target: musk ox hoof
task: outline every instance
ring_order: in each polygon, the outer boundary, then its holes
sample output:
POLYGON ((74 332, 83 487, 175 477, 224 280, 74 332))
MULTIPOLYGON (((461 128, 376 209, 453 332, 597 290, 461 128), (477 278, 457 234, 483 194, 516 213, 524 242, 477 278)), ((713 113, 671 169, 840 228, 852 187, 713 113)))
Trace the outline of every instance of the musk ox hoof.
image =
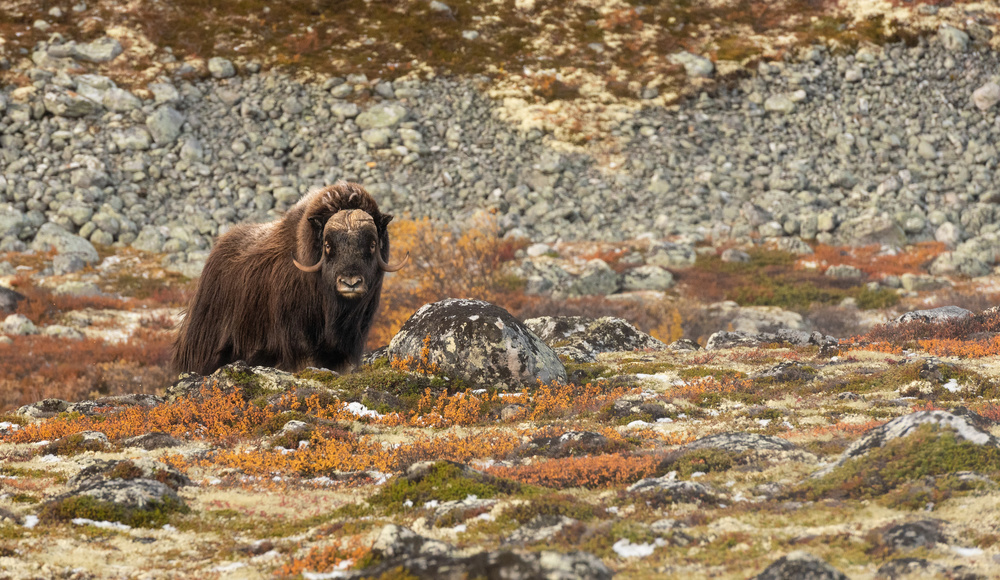
POLYGON ((426 339, 428 349, 427 362, 436 364, 444 374, 460 377, 473 383, 501 388, 518 388, 523 385, 538 382, 566 381, 566 372, 556 353, 523 324, 504 309, 483 301, 459 299, 448 299, 421 307, 404 325, 387 347, 389 359, 421 361, 426 339))

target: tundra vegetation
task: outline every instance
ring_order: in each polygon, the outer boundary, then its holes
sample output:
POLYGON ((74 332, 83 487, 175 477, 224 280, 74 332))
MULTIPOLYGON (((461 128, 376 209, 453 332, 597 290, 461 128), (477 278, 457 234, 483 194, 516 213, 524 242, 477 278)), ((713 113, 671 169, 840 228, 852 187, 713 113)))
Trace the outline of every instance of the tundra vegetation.
MULTIPOLYGON (((706 250, 691 267, 674 269, 678 284, 669 292, 634 300, 587 298, 557 301, 523 293, 523 283, 507 274, 506 266, 524 245, 496 237, 488 225, 454 232, 430 222, 402 220, 391 227, 395 252, 418 255, 412 266, 386 277, 382 306, 367 347, 382 346, 419 305, 462 294, 498 303, 522 319, 542 314, 617 315, 668 342, 683 337, 704 343, 709 332, 726 329, 701 299, 726 299, 796 310, 818 328, 849 315, 860 321, 834 351, 774 344, 716 350, 608 353, 593 363, 567 362, 568 384, 537 384, 506 393, 445 376, 423 357, 370 363, 347 375, 309 368, 293 376, 294 385, 275 394, 254 371, 236 371, 154 406, 106 406, 31 420, 12 411, 47 396, 75 401, 136 392, 161 394, 177 379, 166 370, 172 327, 193 288, 192 281, 162 273, 150 256, 119 250, 117 259, 74 275, 95 275, 110 298, 64 298, 32 283, 45 257, 10 254, 2 257, 21 267, 13 285, 28 297, 17 308, 40 323, 89 324, 83 340, 19 335, 0 347, 4 374, 0 550, 26 571, 51 560, 56 538, 121 565, 154 569, 177 565, 190 574, 237 565, 278 577, 378 566, 383 553, 372 551, 375 536, 390 522, 463 549, 585 550, 623 577, 644 577, 654 572, 739 579, 798 549, 808 551, 851 577, 864 577, 900 558, 923 558, 946 570, 987 572, 999 544, 988 515, 998 499, 997 449, 968 442, 946 427, 927 425, 815 478, 813 474, 874 428, 914 411, 966 408, 993 437, 1000 435, 1000 374, 996 370, 1000 316, 991 312, 941 323, 861 324, 861 319, 914 309, 935 301, 978 309, 993 298, 960 284, 949 292, 905 295, 862 311, 863 284, 814 275, 806 259, 765 248, 751 252, 750 265, 727 263, 706 250), (78 471, 98 460, 120 461, 154 457, 163 466, 151 476, 170 485, 169 468, 194 484, 138 509, 82 495, 66 496, 78 471), (794 445, 791 451, 683 447, 705 436, 734 431, 773 437, 794 445), (929 519, 944 521, 939 543, 910 548, 889 541, 891 526, 929 519), (631 491, 640 480, 671 478, 705 488, 631 491), (174 439, 176 446, 142 452, 130 438, 154 433, 174 439), (135 313, 137 320, 126 339, 110 343, 101 335, 135 313), (775 292, 775 284, 811 290, 775 292), (429 461, 419 478, 409 472, 429 461)), ((925 243, 885 261, 873 249, 816 247, 812 260, 863 266, 872 276, 921 272, 941 248, 925 243)), ((613 258, 642 248, 640 244, 585 244, 559 246, 561 256, 613 258)), ((141 470, 127 461, 105 471, 107 481, 135 479, 141 470)))

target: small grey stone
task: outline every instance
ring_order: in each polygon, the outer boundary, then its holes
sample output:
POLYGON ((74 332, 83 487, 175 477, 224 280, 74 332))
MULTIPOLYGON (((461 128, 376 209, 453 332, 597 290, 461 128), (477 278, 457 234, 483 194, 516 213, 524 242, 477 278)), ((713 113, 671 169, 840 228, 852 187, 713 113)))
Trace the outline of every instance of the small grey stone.
POLYGON ((795 109, 795 104, 787 95, 781 94, 769 96, 764 103, 764 110, 771 112, 786 114, 792 113, 795 109))
POLYGON ((938 37, 944 47, 948 50, 954 52, 966 52, 970 39, 967 33, 949 25, 945 25, 940 28, 938 32, 938 37))
POLYGON ((151 147, 152 139, 148 131, 142 127, 130 127, 120 131, 115 131, 111 133, 112 140, 121 151, 142 150, 146 150, 151 147))
POLYGON ((119 42, 115 39, 110 37, 102 37, 89 43, 81 44, 76 44, 73 50, 73 55, 76 59, 94 63, 104 63, 113 60, 123 52, 123 48, 119 42))
POLYGON ((715 67, 713 62, 709 59, 686 51, 682 51, 668 56, 668 59, 674 64, 682 65, 685 69, 687 76, 694 78, 699 78, 710 77, 714 73, 715 67))
POLYGON ((175 109, 169 106, 162 106, 146 119, 146 125, 154 141, 158 144, 162 145, 171 143, 178 138, 181 132, 185 119, 183 115, 175 109))
POLYGON ((144 226, 140 231, 135 239, 131 244, 132 247, 142 251, 154 253, 159 253, 163 251, 163 247, 165 240, 164 236, 156 226, 144 226))
POLYGON ((652 290, 657 291, 667 290, 673 286, 675 282, 671 273, 661 267, 653 265, 646 265, 627 271, 622 277, 622 289, 626 291, 652 290))
POLYGON ((44 94, 43 99, 44 108, 54 115, 72 118, 81 117, 94 113, 101 109, 101 105, 87 98, 75 93, 71 93, 60 91, 51 91, 44 94))
POLYGON ((977 108, 983 111, 989 110, 997 104, 1000 100, 1000 86, 995 82, 989 82, 976 89, 972 94, 972 101, 977 108))
POLYGON ((843 264, 828 267, 824 274, 826 276, 841 279, 860 279, 865 277, 864 272, 854 266, 843 264))
POLYGON ((392 128, 399 124, 409 113, 407 108, 397 103, 384 102, 375 104, 370 108, 357 116, 355 122, 362 130, 378 128, 392 128))
POLYGON ((180 95, 177 89, 172 84, 164 83, 149 83, 148 88, 153 94, 156 105, 173 103, 180 100, 180 95))
POLYGON ((38 330, 32 321, 22 314, 9 314, 0 325, 0 331, 6 334, 18 336, 38 334, 38 330))
POLYGON ((330 106, 331 113, 341 119, 351 119, 356 118, 360 111, 358 107, 355 103, 339 102, 335 102, 330 106))
POLYGON ((720 256, 721 261, 726 262, 730 262, 745 263, 749 262, 751 258, 749 254, 746 252, 737 248, 730 248, 723 251, 720 256))
POLYGON ((362 139, 370 146, 374 148, 382 148, 388 145, 393 132, 385 127, 378 127, 364 130, 361 135, 362 139))
POLYGON ((83 333, 76 329, 65 325, 50 325, 43 328, 41 332, 42 335, 63 339, 74 340, 82 340, 84 337, 83 333))
POLYGON ((233 77, 236 73, 234 65, 230 60, 220 57, 213 57, 208 60, 207 66, 209 71, 213 78, 222 79, 233 77))
POLYGON ((87 297, 98 296, 102 294, 99 287, 94 282, 74 281, 68 281, 60 284, 55 288, 54 293, 58 295, 63 295, 87 297))
POLYGON ((438 0, 431 0, 428 5, 431 11, 436 12, 442 13, 451 14, 452 10, 449 6, 438 0))
POLYGON ((82 259, 78 255, 72 254, 54 256, 52 265, 54 274, 61 275, 76 272, 83 269, 86 265, 82 259))
POLYGON ((103 97, 101 101, 104 107, 111 111, 118 112, 128 112, 140 108, 142 104, 140 99, 126 90, 115 87, 104 92, 103 97))

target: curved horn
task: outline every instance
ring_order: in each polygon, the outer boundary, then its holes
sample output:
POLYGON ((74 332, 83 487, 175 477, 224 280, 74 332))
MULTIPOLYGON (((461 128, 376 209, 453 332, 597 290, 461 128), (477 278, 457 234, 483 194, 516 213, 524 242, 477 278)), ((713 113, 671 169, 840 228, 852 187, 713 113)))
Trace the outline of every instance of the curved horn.
POLYGON ((381 269, 386 272, 395 272, 403 268, 403 267, 407 262, 409 257, 409 253, 406 254, 403 259, 395 264, 387 264, 383 259, 380 250, 376 255, 378 263, 381 269))
POLYGON ((304 272, 317 272, 322 267, 325 257, 325 253, 314 266, 304 266, 296 260, 293 253, 292 258, 293 264, 300 270, 304 272))

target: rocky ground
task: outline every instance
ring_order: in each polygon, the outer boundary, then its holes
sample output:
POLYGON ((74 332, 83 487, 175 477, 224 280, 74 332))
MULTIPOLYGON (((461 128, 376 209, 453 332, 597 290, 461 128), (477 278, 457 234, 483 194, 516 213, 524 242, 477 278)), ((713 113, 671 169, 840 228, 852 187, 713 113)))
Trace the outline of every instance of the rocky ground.
POLYGON ((334 10, 325 2, 239 3, 212 8, 189 2, 45 4, 12 0, 0 12, 0 314, 0 578, 480 577, 572 578, 645 577, 987 578, 1000 568, 998 347, 997 282, 1000 106, 997 5, 983 2, 692 2, 380 2, 334 10), (388 277, 383 308, 365 366, 346 377, 311 368, 294 375, 236 364, 208 377, 173 377, 166 369, 171 333, 215 237, 236 223, 275 219, 306 191, 339 179, 361 181, 396 217, 393 248, 415 256, 412 267, 388 277), (493 353, 486 332, 439 325, 444 320, 501 321, 516 352, 493 353), (486 296, 519 315, 473 303, 447 303, 448 317, 426 309, 396 332, 417 307, 447 296, 486 296))
POLYGON ((23 407, 3 421, 0 561, 7 577, 130 578, 192 577, 459 578, 490 574, 528 578, 684 577, 689 578, 991 578, 1000 564, 997 478, 1000 459, 996 333, 1000 320, 995 310, 974 314, 959 308, 914 312, 847 345, 820 334, 784 330, 776 333, 718 332, 704 349, 686 340, 667 346, 618 319, 542 318, 520 323, 498 308, 477 301, 451 301, 424 308, 370 364, 345 377, 314 368, 294 374, 236 364, 207 377, 188 375, 161 396, 128 395, 71 403, 52 398, 23 407))

